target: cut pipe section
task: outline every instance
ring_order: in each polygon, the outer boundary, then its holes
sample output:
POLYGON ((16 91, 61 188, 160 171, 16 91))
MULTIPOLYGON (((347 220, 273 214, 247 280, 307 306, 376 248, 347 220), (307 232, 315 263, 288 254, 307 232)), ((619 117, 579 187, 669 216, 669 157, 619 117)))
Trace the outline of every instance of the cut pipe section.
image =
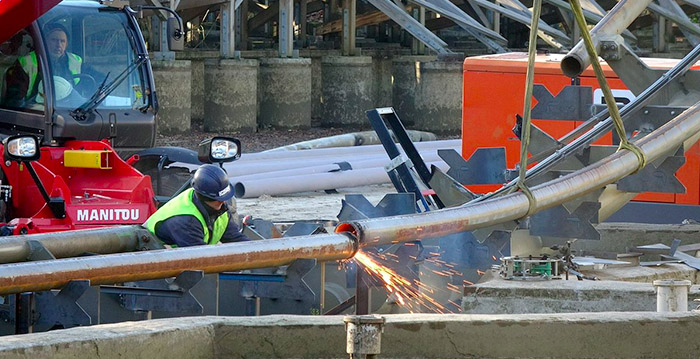
MULTIPOLYGON (((596 50, 601 39, 612 39, 623 32, 648 6, 651 0, 622 0, 616 5, 610 11, 590 32, 596 50)), ((580 40, 574 48, 565 56, 560 65, 562 72, 567 76, 573 78, 579 76, 591 63, 582 40, 580 40)))
POLYGON ((89 280, 91 285, 100 285, 172 277, 189 270, 200 270, 206 273, 212 273, 287 265, 297 259, 316 259, 320 261, 328 261, 352 258, 358 249, 356 238, 345 234, 325 234, 256 241, 240 242, 220 245, 204 246, 137 252, 21 263, 7 264, 0 267, 0 295, 5 295, 30 291, 42 291, 61 288, 73 280, 89 280))

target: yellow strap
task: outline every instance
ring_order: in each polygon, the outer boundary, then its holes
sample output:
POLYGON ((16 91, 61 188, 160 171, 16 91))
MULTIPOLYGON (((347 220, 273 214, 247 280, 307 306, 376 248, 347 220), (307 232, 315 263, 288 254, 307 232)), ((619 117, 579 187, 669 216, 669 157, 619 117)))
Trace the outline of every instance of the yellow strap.
POLYGON ((536 206, 536 200, 530 190, 525 184, 525 180, 527 167, 531 125, 531 108, 535 69, 536 50, 538 27, 541 10, 542 0, 535 0, 533 4, 531 26, 528 51, 528 66, 526 76, 526 85, 524 103, 522 128, 521 139, 520 162, 519 175, 517 186, 524 193, 528 200, 529 206, 527 216, 533 213, 536 206))
POLYGON ((635 172, 645 167, 647 162, 646 157, 639 147, 628 141, 622 120, 619 111, 600 64, 598 60, 598 56, 588 29, 579 0, 570 0, 571 5, 576 21, 579 26, 583 40, 596 76, 602 91, 604 95, 605 101, 617 133, 621 141, 618 150, 623 149, 627 149, 636 155, 640 164, 635 172))

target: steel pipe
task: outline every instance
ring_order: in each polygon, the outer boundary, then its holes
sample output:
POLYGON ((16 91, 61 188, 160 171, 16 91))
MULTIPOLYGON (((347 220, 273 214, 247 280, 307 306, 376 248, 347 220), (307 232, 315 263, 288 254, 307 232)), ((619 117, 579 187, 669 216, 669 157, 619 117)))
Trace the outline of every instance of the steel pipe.
MULTIPOLYGON (((509 195, 459 207, 439 210, 415 215, 406 215, 346 222, 341 224, 336 228, 336 232, 351 232, 360 240, 360 246, 369 246, 417 240, 442 236, 490 226, 528 216, 529 202, 524 194, 518 192, 509 195)), ((639 165, 637 157, 631 152, 625 150, 616 153, 594 164, 562 177, 532 188, 531 191, 536 201, 532 214, 536 213, 579 197, 612 183, 636 171, 639 165)), ((650 134, 634 142, 644 153, 650 163, 666 155, 684 143, 689 150, 689 141, 697 141, 700 130, 700 101, 672 120, 650 134)), ((620 196, 626 196, 626 192, 620 192, 620 196)))
POLYGON ((75 279, 89 280, 91 285, 109 284, 172 277, 189 270, 199 270, 209 273, 269 267, 289 264, 296 259, 316 259, 320 261, 330 261, 351 258, 358 250, 357 241, 349 234, 327 234, 235 243, 212 246, 202 246, 142 252, 116 254, 33 262, 8 264, 0 267, 0 295, 5 295, 30 291, 41 291, 60 288, 75 279))
MULTIPOLYGON (((358 132, 314 139, 300 142, 263 151, 263 153, 293 151, 319 148, 350 147, 364 145, 379 144, 380 142, 378 137, 374 131, 366 131, 362 132, 358 132)), ((413 142, 427 141, 435 141, 437 137, 433 133, 421 131, 410 130, 406 133, 413 142)))
MULTIPOLYGON (((277 195, 331 189, 356 187, 360 186, 387 183, 391 182, 384 167, 373 167, 362 169, 345 171, 321 173, 277 178, 273 177, 242 182, 235 182, 234 189, 236 198, 253 198, 258 197, 264 194, 269 195, 277 195)), ((441 161, 428 163, 427 166, 434 165, 446 172, 449 166, 441 161)))
MULTIPOLYGON (((621 34, 648 6, 651 0, 622 0, 610 10, 610 11, 590 32, 595 48, 602 39, 611 39, 616 36, 621 34)), ((581 74, 590 64, 589 58, 582 40, 564 57, 561 63, 561 70, 565 75, 573 78, 581 74)))
MULTIPOLYGON (((364 157, 357 159, 352 159, 344 161, 333 161, 323 165, 309 166, 291 169, 270 172, 256 173, 239 176, 234 177, 235 183, 261 179, 284 177, 298 176, 341 171, 339 163, 343 162, 349 165, 352 170, 356 170, 377 167, 382 167, 391 161, 386 155, 382 157, 364 157)), ((421 156, 424 162, 435 162, 441 160, 436 150, 422 151, 421 156)))
POLYGON ((37 241, 56 258, 76 257, 86 253, 94 253, 103 254, 138 250, 139 240, 148 241, 154 239, 147 230, 140 226, 117 226, 103 228, 61 232, 46 233, 27 235, 0 237, 0 263, 10 263, 26 261, 30 256, 32 249, 29 243, 30 240, 37 241))
MULTIPOLYGON (((375 155, 386 154, 382 145, 363 145, 361 146, 340 147, 326 148, 320 148, 291 151, 260 152, 254 153, 244 153, 239 160, 232 163, 235 164, 251 161, 270 160, 277 160, 289 158, 326 157, 331 157, 341 155, 375 155)), ((461 148, 461 139, 455 139, 453 140, 427 141, 425 142, 415 142, 414 145, 417 149, 452 148, 461 148)))

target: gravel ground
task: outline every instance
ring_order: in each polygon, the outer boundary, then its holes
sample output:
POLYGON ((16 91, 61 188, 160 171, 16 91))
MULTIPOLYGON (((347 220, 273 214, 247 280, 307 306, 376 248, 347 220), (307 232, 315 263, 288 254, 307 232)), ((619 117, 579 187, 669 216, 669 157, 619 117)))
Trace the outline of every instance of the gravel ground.
POLYGON ((243 153, 257 152, 308 140, 313 139, 361 131, 369 130, 369 128, 322 128, 316 127, 300 130, 296 129, 292 130, 260 129, 254 133, 245 133, 241 132, 227 133, 222 133, 204 132, 199 123, 193 123, 190 132, 184 134, 169 136, 163 136, 159 135, 156 139, 156 146, 177 146, 196 150, 197 145, 204 139, 219 135, 233 137, 241 140, 243 153))

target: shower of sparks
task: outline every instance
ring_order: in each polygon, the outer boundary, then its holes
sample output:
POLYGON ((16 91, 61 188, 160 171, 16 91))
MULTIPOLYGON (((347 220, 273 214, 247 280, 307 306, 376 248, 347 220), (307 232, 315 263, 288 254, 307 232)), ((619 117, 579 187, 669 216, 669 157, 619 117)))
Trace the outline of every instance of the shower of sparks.
MULTIPOLYGON (((460 286, 448 283, 445 288, 434 288, 429 286, 417 279, 409 280, 400 275, 390 268, 380 263, 379 261, 399 263, 399 258, 395 254, 387 253, 382 254, 378 253, 360 251, 355 255, 354 260, 359 263, 359 267, 381 283, 396 303, 407 309, 410 313, 420 312, 452 313, 452 310, 434 299, 438 294, 443 294, 447 291, 461 294, 463 290, 460 286)), ((430 267, 443 268, 442 270, 428 269, 433 274, 444 277, 461 276, 463 274, 455 270, 455 266, 439 259, 437 253, 430 253, 431 257, 424 260, 434 264, 430 267)), ((461 306, 450 300, 450 304, 456 308, 461 306)), ((463 284, 472 284, 468 280, 463 284)))

